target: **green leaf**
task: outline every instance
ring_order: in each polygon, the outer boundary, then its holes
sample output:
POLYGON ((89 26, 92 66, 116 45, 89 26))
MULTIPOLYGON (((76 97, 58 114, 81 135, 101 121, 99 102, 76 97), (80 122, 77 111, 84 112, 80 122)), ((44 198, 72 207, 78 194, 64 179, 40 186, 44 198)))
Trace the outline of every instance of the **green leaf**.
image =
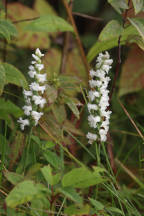
POLYGON ((65 102, 71 110, 75 116, 79 119, 79 115, 80 115, 79 111, 73 99, 71 98, 65 97, 64 100, 65 102))
POLYGON ((144 41, 144 19, 142 18, 128 18, 128 19, 130 22, 136 29, 144 41))
POLYGON ((108 0, 108 1, 117 12, 121 14, 123 10, 128 9, 128 3, 127 5, 126 0, 108 0))
POLYGON ((103 29, 99 36, 99 40, 102 41, 106 41, 107 39, 111 39, 115 37, 119 37, 122 33, 123 32, 123 28, 121 24, 116 20, 113 20, 109 22, 103 29))
POLYGON ((55 15, 56 13, 50 4, 45 0, 35 0, 34 5, 35 12, 36 10, 40 15, 44 15, 51 14, 55 15))
POLYGON ((121 35, 121 39, 120 44, 123 45, 127 43, 130 36, 138 34, 135 30, 135 28, 131 25, 122 30, 122 28, 118 22, 114 20, 109 22, 102 31, 98 40, 92 47, 89 51, 87 56, 88 62, 91 62, 100 52, 111 49, 112 48, 118 46, 118 40, 120 35, 121 35), (103 35, 106 34, 107 34, 107 38, 103 35), (114 33, 112 34, 111 35, 111 30, 114 33), (113 30, 116 29, 116 31, 113 30), (118 29, 119 27, 119 31, 118 29))
POLYGON ((46 151, 45 151, 43 155, 44 155, 45 159, 54 167, 58 169, 62 168, 61 167, 61 161, 60 157, 58 157, 56 153, 48 150, 46 151))
POLYGON ((5 70, 3 66, 4 65, 0 65, 0 96, 3 92, 3 89, 6 81, 5 70))
POLYGON ((58 104, 53 104, 52 109, 52 111, 58 123, 61 124, 66 120, 66 111, 64 105, 58 104))
POLYGON ((99 211, 104 209, 104 205, 100 202, 91 198, 89 198, 89 199, 91 203, 95 208, 95 209, 99 211))
POLYGON ((63 194, 68 198, 77 203, 78 203, 82 204, 83 200, 82 201, 82 197, 79 196, 79 195, 74 188, 68 187, 64 188, 58 188, 58 191, 63 194))
POLYGON ((14 208, 19 205, 30 201, 34 198, 35 198, 36 195, 38 195, 39 191, 33 181, 27 180, 25 181, 24 181, 16 185, 8 195, 6 199, 6 203, 8 207, 14 208))
POLYGON ((17 174, 17 173, 7 171, 5 172, 4 173, 4 174, 8 181, 9 181, 14 185, 18 184, 19 183, 24 180, 24 176, 22 175, 17 174))
POLYGON ((135 14, 139 13, 143 8, 144 2, 143 0, 132 0, 135 11, 135 14))
POLYGON ((65 208, 64 213, 67 215, 74 216, 74 215, 78 216, 89 215, 90 211, 90 206, 86 204, 87 205, 82 206, 78 206, 78 207, 74 205, 70 205, 69 207, 65 208))
POLYGON ((73 2, 73 10, 74 12, 85 13, 91 13, 89 14, 95 13, 96 9, 97 9, 99 4, 99 0, 90 0, 90 2, 87 0, 77 0, 73 2))
POLYGON ((41 171, 44 177, 48 184, 53 185, 58 184, 58 183, 60 180, 60 174, 53 175, 52 173, 52 169, 49 164, 48 166, 46 166, 42 168, 41 167, 41 171))
POLYGON ((41 16, 41 17, 31 22, 26 26, 26 30, 28 30, 36 32, 62 32, 69 31, 73 32, 73 29, 71 25, 63 19, 60 17, 52 15, 44 15, 46 16, 41 16))
POLYGON ((17 35, 17 31, 14 25, 8 20, 2 20, 1 18, 0 23, 0 34, 3 35, 3 36, 9 43, 11 36, 16 36, 17 35))
POLYGON ((12 65, 7 63, 3 63, 2 65, 4 68, 5 69, 6 81, 7 85, 9 83, 14 84, 21 87, 26 88, 27 88, 27 82, 24 76, 21 71, 20 71, 15 67, 12 65))
POLYGON ((67 187, 71 186, 77 188, 84 188, 94 185, 104 182, 104 180, 99 174, 98 172, 97 174, 92 172, 88 169, 84 167, 80 168, 75 168, 73 169, 69 172, 65 174, 62 180, 62 183, 63 187, 67 187))
POLYGON ((12 114, 13 116, 17 118, 18 117, 20 117, 23 113, 23 112, 20 108, 10 101, 8 99, 7 101, 2 98, 0 98, 0 113, 8 115, 8 114, 12 114))
POLYGON ((107 212, 116 213, 123 215, 123 212, 119 209, 115 207, 108 207, 105 209, 109 211, 107 212))

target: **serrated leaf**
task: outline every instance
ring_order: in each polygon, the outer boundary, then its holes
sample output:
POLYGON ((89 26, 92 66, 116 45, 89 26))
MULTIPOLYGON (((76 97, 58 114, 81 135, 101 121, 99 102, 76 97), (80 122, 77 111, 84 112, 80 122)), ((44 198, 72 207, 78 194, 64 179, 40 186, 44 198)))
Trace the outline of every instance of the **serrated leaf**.
POLYGON ((73 32, 73 28, 70 24, 60 17, 52 15, 44 15, 46 16, 41 16, 41 17, 31 22, 27 25, 25 29, 28 30, 36 32, 62 32, 69 31, 73 32))
POLYGON ((23 175, 19 175, 19 174, 12 172, 6 171, 5 170, 4 175, 7 179, 9 181, 14 185, 15 185, 23 181, 24 180, 24 176, 23 175))
POLYGON ((27 202, 33 200, 31 199, 35 198, 35 196, 39 194, 39 191, 33 181, 28 180, 24 181, 16 185, 8 195, 6 198, 6 203, 8 207, 14 208, 19 205, 27 202))
POLYGON ((123 10, 124 10, 128 9, 128 5, 125 0, 108 0, 108 1, 117 12, 121 14, 123 10))
POLYGON ((0 96, 3 92, 3 89, 6 81, 5 70, 3 66, 3 65, 0 64, 0 96))
POLYGON ((121 26, 120 25, 117 21, 115 22, 110 21, 110 24, 108 23, 100 34, 101 38, 104 38, 105 40, 98 38, 98 40, 92 47, 89 51, 87 56, 88 62, 91 62, 100 52, 111 49, 112 48, 118 46, 118 41, 120 34, 121 36, 120 44, 123 45, 129 42, 129 37, 132 35, 138 35, 138 34, 135 30, 135 28, 131 25, 122 30, 121 26), (113 33, 113 37, 111 33, 110 33, 109 37, 107 33, 107 41, 105 37, 104 37, 103 30, 104 32, 108 32, 112 31, 113 33), (112 28, 113 28, 112 26, 116 27, 117 30, 118 26, 120 27, 120 31, 116 32, 118 31, 113 32, 112 28))
POLYGON ((11 38, 11 36, 17 36, 17 31, 14 25, 8 20, 2 20, 1 18, 0 23, 0 34, 2 34, 5 39, 9 42, 11 38))
POLYGON ((135 11, 135 14, 139 13, 143 8, 144 4, 144 1, 142 0, 132 0, 135 11))
POLYGON ((128 19, 130 22, 136 29, 144 41, 144 19, 142 18, 128 18, 128 19))
POLYGON ((65 97, 64 100, 65 102, 71 110, 75 116, 79 119, 79 114, 80 114, 78 109, 75 103, 72 99, 72 98, 65 97))
POLYGON ((62 180, 62 183, 63 187, 69 187, 69 186, 77 188, 84 188, 94 185, 102 183, 105 180, 98 174, 97 176, 92 172, 88 169, 84 167, 80 168, 75 168, 73 169, 69 172, 65 174, 62 180))
POLYGON ((3 63, 2 65, 4 68, 5 69, 6 81, 7 85, 9 83, 14 84, 21 87, 26 88, 27 88, 28 85, 26 79, 22 73, 22 72, 12 65, 7 63, 3 63))
POLYGON ((95 209, 99 211, 104 209, 104 205, 100 202, 91 198, 89 198, 89 199, 91 203, 95 208, 95 209))
POLYGON ((77 203, 78 203, 82 204, 82 200, 83 202, 82 197, 79 196, 79 195, 74 188, 68 187, 66 188, 58 188, 58 191, 63 194, 68 198, 77 203))

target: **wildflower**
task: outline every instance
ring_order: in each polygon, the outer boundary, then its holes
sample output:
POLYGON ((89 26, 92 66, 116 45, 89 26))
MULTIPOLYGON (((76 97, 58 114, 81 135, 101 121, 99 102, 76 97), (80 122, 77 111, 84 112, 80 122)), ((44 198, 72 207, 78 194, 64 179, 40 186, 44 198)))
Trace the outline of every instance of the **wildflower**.
POLYGON ((39 49, 38 47, 35 52, 35 54, 32 54, 34 61, 32 61, 32 65, 29 66, 28 76, 32 79, 32 81, 29 86, 29 90, 28 91, 24 89, 23 92, 25 100, 25 105, 21 108, 24 110, 24 114, 26 115, 28 119, 25 119, 19 118, 18 123, 20 123, 20 126, 21 130, 24 130, 25 126, 34 125, 36 126, 37 125, 39 120, 43 114, 43 112, 38 112, 39 107, 40 108, 43 108, 46 103, 46 99, 42 97, 42 93, 43 95, 46 88, 46 87, 44 84, 46 82, 46 74, 40 74, 40 72, 44 67, 44 66, 41 62, 41 57, 44 56, 39 49), (41 95, 38 94, 40 91, 41 95), (41 83, 43 83, 43 84, 42 86, 41 83), (33 118, 34 122, 32 120, 33 118))
POLYGON ((21 130, 24 130, 24 127, 29 125, 29 120, 27 119, 22 119, 21 116, 17 122, 21 124, 20 125, 21 130))
POLYGON ((105 51, 105 54, 100 53, 96 61, 96 70, 90 70, 90 74, 91 80, 89 80, 89 84, 91 89, 89 92, 88 96, 89 100, 88 107, 89 114, 88 119, 89 126, 94 129, 95 129, 95 133, 92 133, 88 132, 87 137, 89 141, 87 142, 91 144, 95 141, 100 140, 101 142, 105 142, 107 138, 107 133, 109 129, 109 122, 111 111, 108 110, 109 104, 109 90, 107 90, 107 89, 110 79, 107 75, 110 69, 111 69, 111 65, 113 61, 110 57, 109 53, 105 51))

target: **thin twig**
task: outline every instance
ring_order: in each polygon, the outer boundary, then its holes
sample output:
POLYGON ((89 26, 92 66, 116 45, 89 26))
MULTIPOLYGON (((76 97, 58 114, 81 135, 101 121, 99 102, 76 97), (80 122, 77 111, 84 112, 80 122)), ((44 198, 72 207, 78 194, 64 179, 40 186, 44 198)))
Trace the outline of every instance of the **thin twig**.
POLYGON ((89 76, 89 67, 85 54, 81 41, 79 35, 75 22, 73 17, 72 12, 66 0, 62 0, 63 3, 68 15, 70 21, 73 27, 75 33, 76 39, 80 52, 81 56, 87 72, 88 78, 89 76))
POLYGON ((14 21, 13 20, 13 24, 15 24, 28 21, 32 21, 37 19, 41 17, 35 17, 33 18, 25 19, 14 21))
POLYGON ((127 116, 128 117, 135 128, 139 135, 142 139, 143 140, 144 140, 144 136, 143 135, 139 129, 130 115, 124 106, 121 102, 122 101, 118 100, 120 105, 124 111, 127 116))
MULTIPOLYGON (((122 35, 120 35, 118 39, 118 59, 116 68, 116 72, 114 78, 111 91, 110 96, 110 101, 111 103, 112 96, 114 92, 116 86, 116 82, 119 74, 121 63, 121 41, 122 35)), ((125 26, 126 22, 129 9, 128 8, 125 12, 123 20, 123 28, 125 28, 125 26)), ((128 7, 130 3, 130 0, 128 2, 128 7)))
POLYGON ((82 17, 86 19, 90 19, 96 21, 103 21, 103 19, 98 17, 94 17, 86 14, 75 12, 71 13, 76 16, 78 16, 82 17))

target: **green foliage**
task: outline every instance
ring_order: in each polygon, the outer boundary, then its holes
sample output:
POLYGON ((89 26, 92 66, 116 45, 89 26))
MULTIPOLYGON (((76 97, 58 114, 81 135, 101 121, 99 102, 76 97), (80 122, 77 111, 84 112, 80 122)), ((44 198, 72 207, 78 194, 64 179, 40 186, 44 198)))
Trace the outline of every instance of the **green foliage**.
POLYGON ((4 86, 6 82, 6 78, 5 69, 2 64, 1 66, 0 64, 0 96, 3 92, 4 86))
POLYGON ((142 0, 132 0, 134 6, 135 12, 135 14, 139 13, 143 8, 144 4, 144 1, 142 0))
POLYGON ((130 23, 134 26, 144 41, 144 19, 140 18, 129 18, 130 23))
POLYGON ((128 4, 127 6, 126 0, 118 0, 120 1, 114 0, 108 0, 108 1, 112 6, 118 13, 122 13, 125 9, 128 9, 128 4))
POLYGON ((46 16, 41 16, 41 17, 33 21, 31 21, 31 23, 27 25, 25 29, 30 31, 39 32, 57 32, 61 31, 62 32, 69 31, 73 32, 73 29, 71 25, 69 24, 63 19, 57 16, 51 15, 44 15, 46 16))
POLYGON ((1 19, 0 22, 0 33, 9 43, 11 38, 11 37, 16 36, 17 36, 17 31, 15 27, 11 22, 12 21, 4 20, 1 19))

